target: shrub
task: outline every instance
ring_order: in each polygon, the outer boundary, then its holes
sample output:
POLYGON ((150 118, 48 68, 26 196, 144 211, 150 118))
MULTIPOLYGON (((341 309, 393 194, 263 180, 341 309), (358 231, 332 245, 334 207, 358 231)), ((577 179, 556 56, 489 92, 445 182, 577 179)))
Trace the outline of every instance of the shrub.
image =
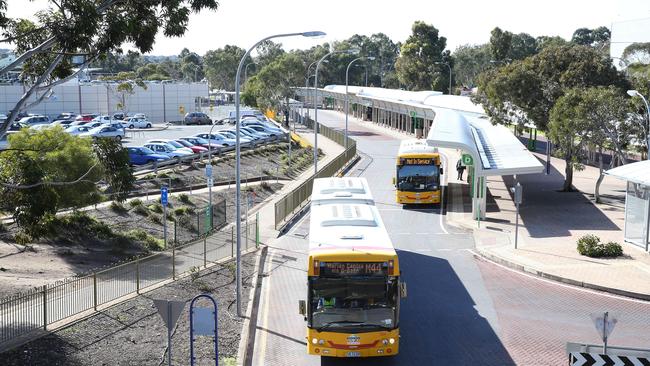
POLYGON ((149 217, 149 218, 153 223, 157 224, 162 225, 162 219, 160 215, 155 214, 151 214, 149 217))
POLYGON ((148 209, 152 211, 152 212, 159 213, 159 214, 163 212, 163 208, 161 204, 160 203, 156 203, 151 205, 150 206, 149 204, 148 209))
POLYGON ((178 196, 178 197, 181 202, 185 204, 193 204, 193 203, 190 199, 188 195, 184 193, 183 193, 178 196))
POLYGON ((123 213, 127 212, 127 210, 121 203, 114 201, 110 204, 109 208, 113 211, 119 214, 123 214, 123 213))
POLYGON ((129 203, 129 205, 133 208, 137 207, 142 206, 142 202, 141 200, 136 198, 136 199, 131 200, 129 203))
POLYGON ((15 242, 20 245, 25 245, 29 244, 33 240, 31 236, 27 233, 21 231, 16 234, 15 233, 14 240, 15 242))
POLYGON ((173 221, 171 222, 175 221, 175 219, 171 212, 168 212, 166 215, 166 216, 167 221, 173 221))
POLYGON ((145 217, 149 215, 149 212, 147 208, 143 205, 137 205, 139 206, 135 206, 134 211, 137 214, 145 217))
POLYGON ((590 257, 616 257, 622 255, 623 251, 621 245, 612 241, 602 244, 599 237, 592 234, 588 234, 579 238, 577 242, 577 249, 580 254, 590 257))
POLYGON ((147 249, 152 250, 162 250, 164 246, 164 241, 153 236, 145 231, 141 229, 134 229, 122 234, 125 237, 134 241, 138 241, 143 243, 147 249))
POLYGON ((187 213, 187 209, 182 207, 181 208, 177 208, 174 210, 174 214, 177 216, 182 216, 186 214, 187 213))

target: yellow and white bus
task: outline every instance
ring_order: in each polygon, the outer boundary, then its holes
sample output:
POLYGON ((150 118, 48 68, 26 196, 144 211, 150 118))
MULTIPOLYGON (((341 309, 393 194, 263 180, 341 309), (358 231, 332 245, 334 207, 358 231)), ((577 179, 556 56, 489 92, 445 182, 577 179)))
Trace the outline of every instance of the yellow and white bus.
POLYGON ((400 282, 400 270, 398 257, 376 207, 365 178, 316 178, 313 186, 310 221, 308 271, 308 289, 307 300, 300 301, 300 312, 307 322, 308 354, 335 357, 353 357, 390 356, 399 352, 399 319, 400 299, 406 295, 406 285, 400 282))
POLYGON ((432 204, 441 202, 441 176, 443 172, 441 165, 441 158, 436 148, 427 145, 425 140, 409 139, 401 142, 397 158, 397 162, 396 175, 393 181, 396 189, 396 201, 400 204, 432 204))

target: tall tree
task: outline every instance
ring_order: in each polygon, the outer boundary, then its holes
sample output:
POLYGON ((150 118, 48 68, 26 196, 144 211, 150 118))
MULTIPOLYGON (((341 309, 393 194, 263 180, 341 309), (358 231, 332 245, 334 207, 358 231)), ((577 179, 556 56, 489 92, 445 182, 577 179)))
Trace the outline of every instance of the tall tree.
POLYGON ((488 43, 482 45, 462 45, 456 48, 456 49, 452 55, 454 59, 454 74, 457 81, 460 85, 467 87, 473 87, 476 85, 479 74, 490 67, 491 54, 488 43))
POLYGON ((512 43, 512 38, 513 36, 511 32, 501 30, 499 27, 495 27, 491 32, 490 42, 489 42, 492 55, 493 59, 497 61, 505 61, 509 56, 512 43))
POLYGON ((412 27, 412 34, 407 38, 406 42, 402 45, 400 54, 395 65, 395 69, 399 80, 408 90, 446 90, 447 88, 444 84, 444 80, 434 67, 436 62, 443 61, 449 61, 449 52, 445 53, 446 43, 446 38, 439 35, 439 31, 434 26, 421 21, 416 21, 412 27))
POLYGON ((244 90, 243 100, 248 104, 257 106, 263 109, 274 108, 282 104, 288 104, 289 100, 295 93, 293 87, 304 82, 305 65, 298 55, 290 53, 286 53, 265 67, 247 81, 244 90))
MULTIPOLYGON (((204 56, 205 72, 212 88, 220 89, 230 91, 235 91, 235 80, 237 68, 240 61, 246 51, 239 47, 232 45, 226 45, 225 47, 215 50, 208 51, 204 56)), ((246 64, 253 62, 250 56, 246 62, 246 64)))
MULTIPOLYGON (((50 6, 37 14, 38 23, 31 27, 17 25, 21 23, 26 24, 24 20, 16 19, 4 20, 6 7, 0 6, 0 26, 4 37, 14 44, 19 54, 16 60, 0 70, 1 74, 19 65, 24 65, 23 73, 34 80, 32 86, 22 97, 8 116, 8 120, 13 120, 29 98, 35 93, 48 93, 53 86, 63 82, 74 75, 69 56, 73 54, 84 55, 86 60, 81 66, 85 66, 100 56, 110 52, 120 52, 122 44, 130 41, 139 52, 145 53, 152 49, 157 33, 161 30, 166 37, 182 36, 187 28, 190 13, 206 9, 215 9, 219 6, 216 0, 149 0, 145 2, 138 0, 77 0, 61 1, 49 0, 50 6)), ((0 125, 0 136, 5 134, 10 124, 0 125)), ((4 0, 0 5, 7 5, 4 0)))

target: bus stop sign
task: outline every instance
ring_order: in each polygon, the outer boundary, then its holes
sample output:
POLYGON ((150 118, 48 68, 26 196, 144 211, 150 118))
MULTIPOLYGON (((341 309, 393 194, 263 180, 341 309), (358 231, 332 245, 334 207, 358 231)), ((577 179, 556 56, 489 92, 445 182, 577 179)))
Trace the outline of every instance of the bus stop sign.
POLYGON ((473 166, 473 157, 469 154, 462 154, 462 161, 463 165, 468 166, 473 166))

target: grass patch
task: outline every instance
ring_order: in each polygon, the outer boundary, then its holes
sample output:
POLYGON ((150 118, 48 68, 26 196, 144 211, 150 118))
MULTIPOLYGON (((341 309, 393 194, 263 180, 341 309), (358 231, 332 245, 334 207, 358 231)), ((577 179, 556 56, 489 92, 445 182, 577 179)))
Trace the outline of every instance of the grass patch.
POLYGON ((129 202, 130 207, 134 208, 137 207, 142 206, 143 204, 141 200, 136 198, 130 201, 129 202))
POLYGON ((21 231, 21 232, 16 233, 14 236, 14 240, 17 244, 25 246, 26 245, 32 242, 33 238, 28 234, 21 231))
POLYGON ((194 204, 191 200, 187 194, 183 193, 178 196, 178 197, 180 201, 181 202, 185 204, 193 205, 194 204))
POLYGON ((1 222, 0 223, 0 233, 4 233, 8 231, 8 230, 5 225, 1 222))
POLYGON ((187 208, 181 207, 180 208, 176 208, 174 211, 174 215, 179 216, 183 216, 187 214, 187 208))
POLYGON ((154 204, 148 206, 148 209, 153 212, 156 213, 160 214, 163 212, 163 208, 162 204, 158 203, 154 203, 154 204))
POLYGON ((134 207, 133 212, 134 212, 139 215, 147 217, 148 215, 149 217, 149 210, 143 205, 139 205, 134 207))
POLYGON ((156 214, 151 214, 149 217, 150 221, 156 224, 161 225, 162 225, 162 219, 160 215, 156 214))
POLYGON ((134 229, 119 235, 129 240, 134 241, 141 242, 148 249, 154 251, 159 251, 164 249, 164 240, 157 238, 145 231, 141 229, 134 229))

